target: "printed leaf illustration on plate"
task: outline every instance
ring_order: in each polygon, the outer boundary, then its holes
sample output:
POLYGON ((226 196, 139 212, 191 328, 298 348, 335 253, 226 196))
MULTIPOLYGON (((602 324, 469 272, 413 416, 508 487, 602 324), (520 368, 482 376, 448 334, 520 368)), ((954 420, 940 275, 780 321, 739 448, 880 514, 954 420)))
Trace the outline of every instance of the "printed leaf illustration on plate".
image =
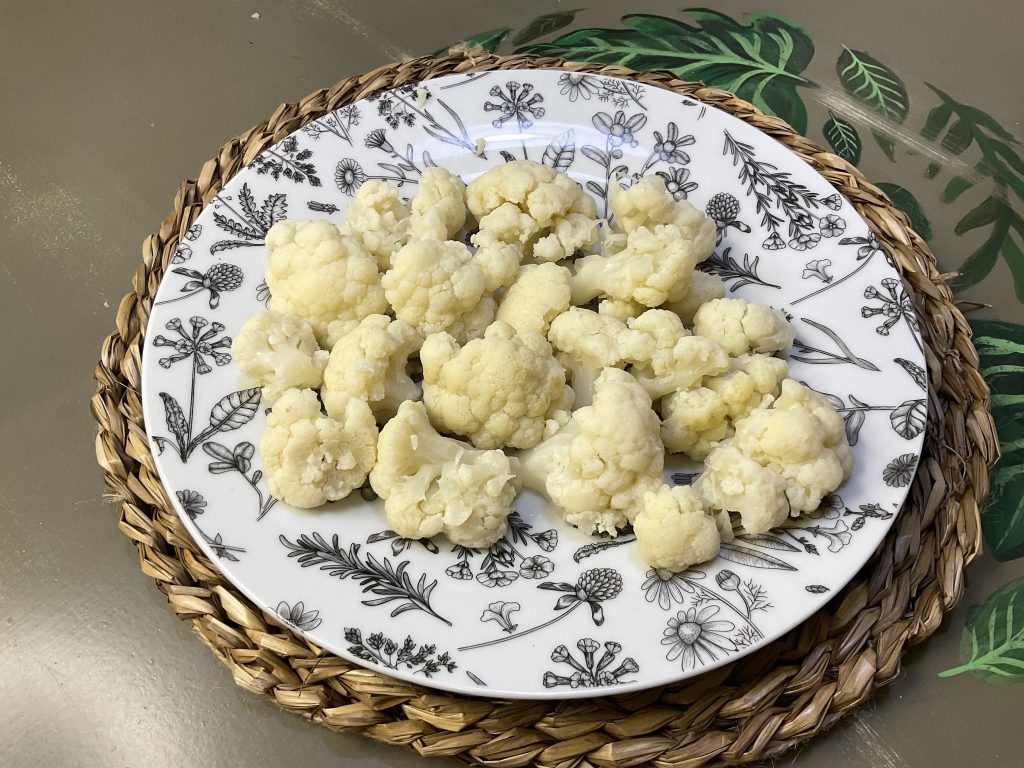
POLYGON ((781 16, 765 13, 748 14, 747 26, 719 12, 705 9, 691 9, 685 13, 695 24, 657 15, 633 14, 623 16, 621 20, 626 29, 592 28, 574 30, 549 42, 522 46, 516 52, 560 56, 571 59, 621 65, 638 70, 667 70, 684 79, 699 80, 731 91, 769 113, 780 116, 802 133, 807 127, 806 110, 796 88, 811 85, 801 74, 813 57, 814 47, 810 37, 799 25, 781 16))
POLYGON ((1015 685, 1024 682, 1024 579, 1017 579, 993 593, 985 602, 970 609, 963 633, 961 648, 961 665, 941 672, 939 677, 950 677, 970 671, 985 683, 1001 686, 1015 685))

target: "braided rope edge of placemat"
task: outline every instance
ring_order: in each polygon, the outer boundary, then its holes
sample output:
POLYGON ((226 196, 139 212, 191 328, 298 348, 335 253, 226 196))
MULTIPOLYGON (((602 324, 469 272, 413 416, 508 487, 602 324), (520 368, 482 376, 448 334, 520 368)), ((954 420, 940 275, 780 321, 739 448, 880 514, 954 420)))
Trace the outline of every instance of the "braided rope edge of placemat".
POLYGON ((644 764, 675 768, 744 763, 774 757, 826 729, 899 675, 903 651, 933 634, 962 595, 964 568, 980 551, 980 506, 988 491, 988 471, 998 457, 998 442, 989 410, 989 394, 967 324, 928 249, 901 212, 854 167, 732 94, 658 72, 639 73, 620 67, 524 56, 503 57, 463 50, 389 65, 315 92, 296 104, 283 104, 264 122, 224 145, 194 179, 181 183, 171 212, 143 245, 143 259, 116 314, 116 330, 103 343, 91 409, 99 425, 95 446, 108 498, 120 504, 119 527, 137 546, 142 571, 154 579, 178 617, 187 621, 243 688, 266 695, 286 709, 337 731, 354 731, 431 756, 449 756, 464 762, 505 768, 591 766, 614 768, 644 764), (748 657, 684 683, 624 696, 563 702, 487 700, 432 691, 354 665, 300 639, 253 605, 227 582, 191 540, 168 501, 155 468, 143 422, 141 399, 141 346, 154 295, 175 247, 203 208, 228 181, 266 147, 327 112, 383 89, 446 74, 512 68, 554 68, 628 78, 707 102, 772 136, 805 160, 853 203, 895 260, 906 282, 922 327, 929 376, 928 425, 921 461, 903 510, 871 561, 826 607, 791 632, 748 657))

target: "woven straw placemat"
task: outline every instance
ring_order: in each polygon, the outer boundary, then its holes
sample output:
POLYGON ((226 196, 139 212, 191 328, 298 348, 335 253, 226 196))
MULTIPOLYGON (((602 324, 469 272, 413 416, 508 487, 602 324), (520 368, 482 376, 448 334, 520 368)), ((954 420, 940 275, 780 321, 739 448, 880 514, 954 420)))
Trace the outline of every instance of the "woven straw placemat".
POLYGON ((299 103, 281 105, 269 119, 228 143, 177 191, 173 209, 144 244, 142 261, 116 315, 116 331, 105 340, 96 374, 99 388, 90 405, 99 425, 96 447, 109 497, 120 504, 120 528, 138 547, 142 571, 152 577, 176 614, 187 621, 243 687, 271 698, 280 706, 334 730, 354 731, 428 755, 442 755, 489 766, 633 766, 649 762, 674 768, 755 761, 778 755, 830 726, 898 675, 903 651, 930 636, 962 595, 964 568, 980 551, 979 507, 988 490, 988 470, 998 456, 998 446, 970 330, 926 245, 881 191, 852 166, 730 93, 677 79, 667 73, 638 73, 619 67, 567 62, 558 59, 463 52, 389 65, 313 93, 299 103), (929 383, 929 421, 921 461, 905 507, 869 564, 822 610, 782 638, 737 662, 680 684, 625 696, 563 702, 502 701, 443 694, 363 669, 311 645, 270 620, 223 578, 190 538, 167 499, 154 466, 141 408, 141 346, 155 292, 180 238, 220 189, 264 148, 329 111, 383 89, 454 72, 549 67, 629 78, 710 103, 784 143, 851 200, 898 264, 917 311, 925 343, 929 383))

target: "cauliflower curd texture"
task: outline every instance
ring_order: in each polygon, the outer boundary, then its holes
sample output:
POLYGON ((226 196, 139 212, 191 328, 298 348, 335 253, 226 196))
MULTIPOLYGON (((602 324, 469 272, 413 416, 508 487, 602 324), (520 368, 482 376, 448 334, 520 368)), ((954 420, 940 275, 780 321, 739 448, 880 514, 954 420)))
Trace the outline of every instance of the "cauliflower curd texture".
POLYGON ((294 507, 309 508, 342 499, 368 482, 382 500, 388 527, 404 538, 419 539, 443 534, 454 545, 482 550, 503 539, 516 493, 525 485, 552 503, 568 523, 587 533, 615 535, 632 523, 640 556, 652 567, 678 572, 715 557, 722 542, 732 540, 734 516, 747 533, 758 535, 816 507, 849 476, 854 464, 841 419, 824 397, 787 377, 787 363, 774 355, 792 345, 795 333, 784 312, 726 295, 723 280, 696 269, 715 249, 716 225, 687 200, 675 200, 658 175, 610 184, 609 221, 597 220, 595 203, 572 178, 540 163, 518 159, 492 168, 468 183, 438 166, 423 169, 411 200, 380 179, 368 179, 356 191, 341 226, 325 221, 281 221, 268 232, 266 280, 274 307, 247 320, 231 347, 240 370, 271 407, 259 449, 271 493, 294 507), (663 477, 666 450, 705 463, 693 486, 669 487, 663 477))

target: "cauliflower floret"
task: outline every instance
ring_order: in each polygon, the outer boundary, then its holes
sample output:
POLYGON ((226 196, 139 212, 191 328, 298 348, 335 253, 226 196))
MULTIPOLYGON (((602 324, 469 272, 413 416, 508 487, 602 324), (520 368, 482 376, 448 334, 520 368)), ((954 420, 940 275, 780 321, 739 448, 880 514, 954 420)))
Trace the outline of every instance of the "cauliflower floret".
POLYGON ((702 254, 697 259, 698 263, 711 255, 716 235, 715 223, 687 200, 676 201, 672 195, 667 192, 664 179, 656 174, 643 178, 635 184, 625 189, 612 185, 609 202, 615 221, 622 232, 629 234, 643 227, 650 228, 664 224, 674 224, 686 233, 689 239, 699 244, 698 251, 702 254))
POLYGON ((343 499, 353 490, 362 485, 375 462, 378 431, 373 415, 366 403, 357 398, 349 398, 337 408, 337 417, 323 417, 316 392, 311 389, 289 388, 281 394, 267 417, 266 426, 260 440, 260 450, 271 494, 294 507, 313 508, 328 502, 343 499))
POLYGON ((273 309, 308 321, 322 347, 331 348, 344 328, 344 323, 386 311, 387 304, 376 262, 356 239, 342 234, 336 226, 326 221, 305 221, 285 220, 276 224, 269 230, 266 240, 269 256, 266 281, 272 293, 273 309))
POLYGON ((725 296, 725 284, 721 279, 714 275, 697 270, 690 277, 688 287, 685 294, 679 300, 666 302, 661 308, 671 311, 678 315, 685 325, 692 326, 695 313, 703 304, 725 296))
POLYGON ((814 510, 819 506, 824 496, 833 491, 848 477, 853 465, 853 457, 844 434, 842 420, 824 397, 794 380, 787 379, 782 382, 782 393, 770 408, 756 409, 735 424, 734 446, 759 464, 775 468, 786 481, 785 493, 793 516, 814 510))
POLYGON ((488 231, 504 243, 518 244, 527 256, 538 261, 556 261, 570 257, 579 250, 593 245, 598 236, 595 203, 571 178, 537 162, 526 160, 517 160, 490 169, 467 186, 466 200, 470 211, 478 219, 480 232, 488 231))
POLYGON ((646 306, 629 300, 625 301, 607 298, 600 301, 598 305, 598 313, 603 316, 612 317, 626 323, 630 320, 637 317, 649 309, 646 306))
POLYGON ((480 337, 493 318, 495 310, 494 299, 485 295, 488 278, 465 245, 455 241, 412 241, 399 251, 392 267, 381 280, 387 300, 391 303, 397 318, 403 320, 425 337, 430 334, 445 331, 450 333, 460 341, 480 337))
POLYGON ((522 252, 518 245, 504 243, 488 231, 481 231, 474 234, 471 239, 476 249, 474 257, 475 261, 485 274, 485 290, 491 294, 500 288, 510 285, 516 277, 522 258, 522 252))
POLYGON ((367 402, 376 417, 384 421, 394 415, 402 401, 419 398, 419 388, 408 375, 406 368, 408 357, 418 349, 422 340, 413 328, 401 320, 392 320, 384 315, 371 315, 360 322, 356 328, 338 340, 331 351, 324 375, 321 396, 327 413, 334 418, 341 415, 350 397, 357 397, 367 402))
POLYGON ((346 222, 341 231, 360 241, 366 250, 375 258, 380 272, 388 269, 396 252, 409 240, 411 222, 409 209, 399 200, 397 190, 382 180, 372 179, 362 184, 355 193, 347 212, 346 222))
POLYGON ((421 174, 417 190, 410 202, 411 213, 410 228, 410 239, 447 240, 455 235, 464 225, 466 219, 465 194, 465 185, 459 177, 440 167, 427 167, 421 174))
POLYGON ((524 485, 543 493, 561 509, 567 521, 587 532, 606 532, 613 535, 638 513, 645 492, 661 487, 664 451, 659 434, 659 422, 651 407, 651 399, 631 375, 619 369, 607 368, 595 381, 594 404, 575 411, 567 425, 534 448, 520 454, 522 469, 520 477, 524 485))
POLYGON ((558 358, 571 374, 571 384, 576 396, 574 407, 587 406, 593 401, 594 383, 603 368, 623 366, 627 360, 648 359, 653 353, 653 342, 646 334, 632 330, 619 320, 577 307, 572 307, 552 321, 548 334, 549 341, 559 353, 558 358))
POLYGON ((433 423, 444 431, 466 436, 478 448, 531 448, 542 440, 548 420, 556 420, 555 429, 568 421, 570 413, 560 405, 572 399, 571 393, 566 397, 565 370, 552 354, 551 346, 539 332, 528 332, 517 336, 514 327, 498 320, 488 327, 483 338, 470 341, 461 348, 451 335, 444 333, 428 336, 419 354, 423 369, 424 402, 433 423))
POLYGON ((377 449, 380 459, 369 475, 372 488, 384 500, 388 526, 402 537, 423 539, 443 532, 453 544, 475 548, 486 548, 498 541, 505 533, 511 504, 518 490, 516 474, 520 462, 498 450, 477 450, 462 442, 441 436, 432 428, 423 402, 405 401, 381 431, 377 449))
POLYGON ((641 557, 649 566, 679 572, 717 557, 722 539, 716 518, 706 513, 703 500, 690 486, 663 487, 645 493, 641 508, 634 521, 633 527, 641 557))
POLYGON ((653 347, 652 354, 646 357, 633 359, 634 364, 631 371, 652 398, 656 400, 672 392, 688 388, 698 383, 705 377, 725 371, 729 366, 729 356, 715 341, 698 336, 690 335, 677 315, 666 310, 653 309, 628 322, 628 328, 645 334, 651 339, 653 347))
POLYGON ((747 534, 763 533, 781 524, 788 518, 790 509, 786 496, 786 481, 775 467, 764 467, 732 444, 733 438, 728 438, 717 445, 706 457, 703 471, 692 486, 710 508, 739 513, 742 526, 747 534))
POLYGON ((676 224, 658 224, 650 228, 640 227, 628 233, 625 247, 614 255, 594 254, 578 259, 575 263, 576 273, 573 280, 573 300, 575 304, 583 304, 601 294, 623 301, 634 301, 654 308, 667 301, 680 299, 687 292, 695 264, 707 257, 714 245, 714 226, 708 223, 708 227, 684 228, 676 224))
POLYGON ((774 352, 790 346, 795 338, 795 331, 782 312, 769 306, 750 303, 743 299, 730 299, 722 298, 712 300, 699 308, 695 314, 693 322, 694 333, 717 341, 730 355, 737 356, 749 351, 758 352, 774 352))
POLYGON ((504 295, 498 307, 495 320, 507 322, 519 333, 535 331, 546 335, 553 319, 568 309, 571 303, 570 274, 568 268, 553 264, 525 265, 519 268, 516 278, 504 295))
POLYGON ((733 434, 733 423, 756 408, 769 406, 777 395, 780 382, 786 377, 787 365, 785 361, 762 354, 749 354, 729 359, 729 370, 714 376, 704 377, 703 386, 678 391, 664 398, 661 405, 662 425, 662 437, 667 449, 676 453, 683 453, 694 460, 703 460, 716 443, 733 434))
POLYGON ((251 384, 262 387, 262 401, 269 406, 288 388, 318 388, 321 384, 329 353, 319 349, 312 328, 307 321, 272 310, 259 313, 248 318, 234 339, 231 347, 233 359, 251 384))

